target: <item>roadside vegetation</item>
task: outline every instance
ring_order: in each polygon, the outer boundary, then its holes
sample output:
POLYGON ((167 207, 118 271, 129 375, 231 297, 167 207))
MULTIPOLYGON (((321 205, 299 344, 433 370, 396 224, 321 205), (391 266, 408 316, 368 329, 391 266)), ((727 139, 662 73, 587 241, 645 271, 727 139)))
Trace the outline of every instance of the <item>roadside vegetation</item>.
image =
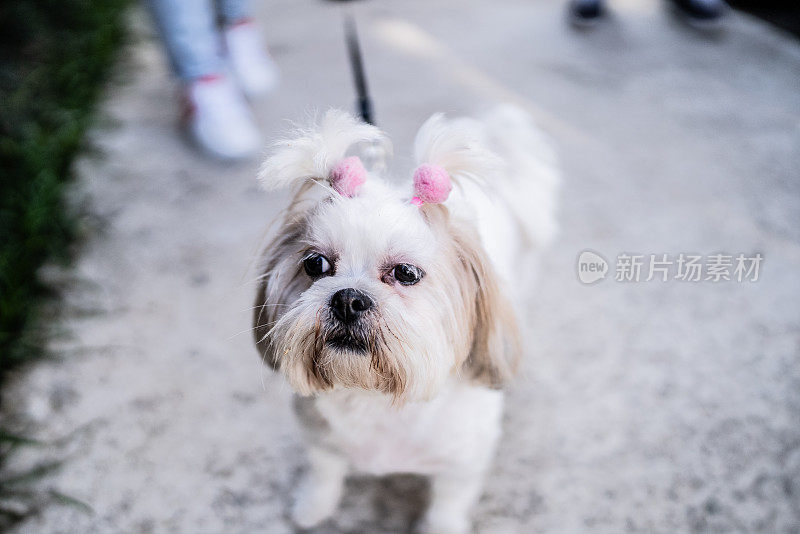
MULTIPOLYGON (((75 216, 64 201, 64 187, 70 181, 73 160, 85 147, 85 133, 96 117, 96 106, 125 40, 124 13, 128 0, 17 0, 3 3, 0 9, 0 386, 10 370, 46 355, 44 329, 39 314, 42 299, 54 297, 37 277, 37 271, 47 261, 68 262, 70 247, 76 235, 75 216)), ((52 490, 39 495, 30 489, 30 483, 58 466, 53 464, 41 465, 25 472, 13 472, 9 460, 20 447, 35 447, 37 443, 0 427, 0 531, 49 501, 71 502, 70 498, 52 490)))

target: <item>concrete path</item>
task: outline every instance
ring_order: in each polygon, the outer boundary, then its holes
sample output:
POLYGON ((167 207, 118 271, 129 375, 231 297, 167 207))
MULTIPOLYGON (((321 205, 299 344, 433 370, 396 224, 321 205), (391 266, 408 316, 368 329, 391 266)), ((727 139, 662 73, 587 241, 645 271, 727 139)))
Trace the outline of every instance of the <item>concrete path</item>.
MULTIPOLYGON (((507 99, 527 107, 551 136, 564 164, 562 235, 544 260, 539 288, 525 320, 528 343, 523 372, 510 391, 505 437, 475 516, 478 532, 551 533, 800 532, 800 48, 796 41, 753 19, 734 14, 722 32, 709 37, 680 24, 659 1, 613 1, 614 21, 590 32, 571 31, 564 22, 561 3, 528 0, 355 2, 379 123, 394 136, 398 170, 411 168, 409 145, 417 126, 433 112, 462 113, 507 99), (614 262, 620 253, 709 254, 761 253, 764 259, 758 282, 615 282, 614 262), (583 249, 597 250, 611 262, 610 278, 588 287, 576 278, 576 258, 583 249)), ((57 505, 18 528, 18 533, 293 532, 286 515, 290 492, 304 466, 287 386, 260 366, 248 332, 253 256, 283 198, 260 193, 253 180, 257 162, 228 167, 200 158, 175 135, 173 87, 145 18, 133 17, 142 30, 123 86, 110 90, 106 109, 113 121, 93 134, 104 155, 81 161, 79 191, 91 201, 90 238, 74 271, 53 276, 68 290, 58 321, 68 334, 53 344, 62 361, 38 364, 7 391, 7 404, 38 422, 38 437, 58 442, 53 455, 69 459, 62 471, 42 482, 91 504, 95 514, 57 505)), ((275 0, 262 6, 265 33, 284 75, 280 92, 257 107, 268 138, 314 108, 351 107, 353 98, 336 3, 275 0)), ((424 500, 425 486, 413 478, 350 481, 340 515, 318 532, 406 532, 424 500)))

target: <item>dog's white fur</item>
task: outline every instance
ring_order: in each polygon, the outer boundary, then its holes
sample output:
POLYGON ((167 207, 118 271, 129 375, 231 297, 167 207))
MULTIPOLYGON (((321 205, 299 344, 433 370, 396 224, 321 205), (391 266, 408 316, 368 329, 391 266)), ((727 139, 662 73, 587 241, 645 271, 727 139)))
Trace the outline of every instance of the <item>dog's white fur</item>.
POLYGON ((356 197, 343 198, 327 182, 330 171, 357 142, 388 143, 384 134, 340 111, 329 111, 318 127, 298 132, 295 137, 279 142, 273 155, 263 165, 258 178, 267 189, 295 186, 295 194, 285 214, 278 234, 266 249, 254 319, 256 341, 266 361, 281 372, 298 394, 296 408, 307 437, 310 470, 298 493, 292 517, 299 526, 310 528, 332 515, 340 499, 344 477, 350 470, 378 475, 397 472, 426 474, 432 478, 432 501, 422 524, 426 532, 468 532, 470 507, 476 502, 500 432, 503 397, 501 387, 513 374, 519 349, 513 304, 535 263, 531 256, 551 239, 555 231, 556 172, 552 155, 524 112, 505 106, 480 119, 451 120, 436 114, 420 128, 414 145, 417 162, 443 166, 457 186, 444 205, 412 206, 410 183, 398 189, 372 174, 356 197), (353 328, 351 335, 364 340, 364 350, 344 349, 327 342, 342 330, 328 309, 332 294, 347 287, 367 293, 375 304, 353 328), (301 265, 311 252, 323 254, 334 267, 331 275, 310 279, 301 265), (426 275, 415 285, 403 286, 392 277, 392 267, 400 262, 420 267, 426 275))

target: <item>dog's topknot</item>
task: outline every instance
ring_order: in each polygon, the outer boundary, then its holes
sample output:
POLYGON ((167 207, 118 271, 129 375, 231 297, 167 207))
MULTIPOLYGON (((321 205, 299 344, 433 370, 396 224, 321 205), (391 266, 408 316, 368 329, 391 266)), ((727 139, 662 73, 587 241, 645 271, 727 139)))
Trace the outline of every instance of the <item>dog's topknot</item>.
POLYGON ((390 145, 384 134, 376 127, 359 121, 350 114, 336 109, 328 110, 319 123, 307 128, 298 128, 293 135, 277 142, 272 153, 263 163, 258 174, 259 181, 264 189, 271 190, 295 186, 311 180, 321 182, 330 180, 332 171, 344 159, 347 152, 353 145, 361 142, 382 144, 388 153, 390 145))

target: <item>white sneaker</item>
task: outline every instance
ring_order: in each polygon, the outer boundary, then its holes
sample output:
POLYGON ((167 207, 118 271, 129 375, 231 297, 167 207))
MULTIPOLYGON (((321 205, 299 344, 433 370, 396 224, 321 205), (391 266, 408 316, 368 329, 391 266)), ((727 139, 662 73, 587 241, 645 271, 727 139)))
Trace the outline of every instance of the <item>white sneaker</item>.
POLYGON ((224 30, 223 35, 225 47, 231 70, 236 78, 242 91, 249 96, 257 96, 262 95, 274 89, 277 85, 279 77, 277 66, 269 55, 256 25, 251 22, 243 22, 234 25, 224 30))
POLYGON ((254 155, 259 149, 261 143, 260 134, 244 98, 236 86, 228 79, 222 76, 207 76, 191 83, 184 88, 184 125, 191 138, 206 152, 216 157, 224 159, 239 159, 254 155))

